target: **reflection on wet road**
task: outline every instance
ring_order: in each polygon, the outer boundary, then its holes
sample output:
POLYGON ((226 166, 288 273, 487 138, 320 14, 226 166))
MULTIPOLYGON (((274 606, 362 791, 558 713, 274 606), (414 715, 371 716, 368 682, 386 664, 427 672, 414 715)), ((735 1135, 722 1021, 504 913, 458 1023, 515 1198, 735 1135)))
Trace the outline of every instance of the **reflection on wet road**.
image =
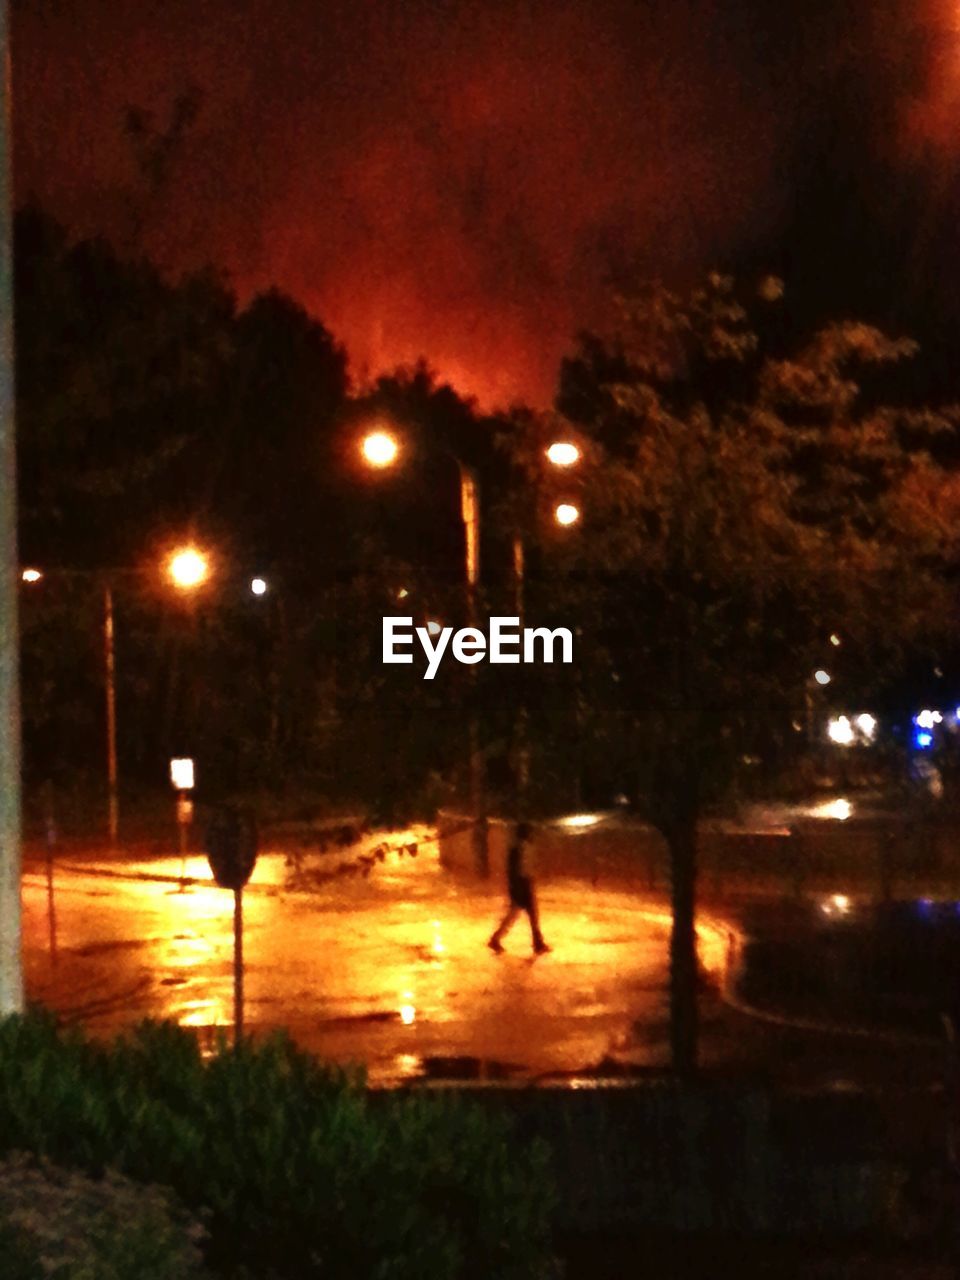
MULTIPOLYGON (((498 885, 465 885, 448 877, 425 850, 418 859, 388 859, 367 878, 341 878, 309 893, 287 889, 283 854, 263 854, 245 897, 246 1017, 250 1030, 285 1027, 301 1045, 332 1060, 364 1062, 373 1082, 419 1074, 425 1061, 475 1059, 532 1074, 577 1070, 598 1062, 627 1038, 634 1020, 660 1024, 665 1017, 667 916, 634 893, 570 881, 541 886, 541 914, 552 953, 534 960, 525 918, 516 923, 501 957, 491 954, 485 943, 503 908, 498 885)), ((49 952, 46 880, 39 868, 28 865, 23 895, 28 994, 99 1032, 109 1033, 143 1017, 169 1017, 212 1036, 232 1023, 232 895, 210 884, 206 860, 189 858, 186 876, 199 882, 178 888, 179 857, 132 864, 85 859, 84 865, 58 867, 56 879, 56 959, 49 952)), ((718 960, 719 938, 707 936, 701 945, 708 962, 718 960)))

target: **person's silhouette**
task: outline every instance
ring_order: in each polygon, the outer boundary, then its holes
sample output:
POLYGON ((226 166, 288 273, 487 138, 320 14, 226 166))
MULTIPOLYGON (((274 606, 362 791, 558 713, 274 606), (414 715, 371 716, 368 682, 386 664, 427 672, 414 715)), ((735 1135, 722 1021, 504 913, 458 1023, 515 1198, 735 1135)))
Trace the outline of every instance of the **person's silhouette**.
POLYGON ((510 929, 521 912, 526 912, 530 922, 534 953, 541 954, 550 950, 544 939, 540 929, 535 887, 534 882, 525 865, 525 849, 532 833, 530 824, 526 822, 517 822, 507 853, 506 869, 509 903, 508 908, 498 927, 489 940, 488 946, 497 953, 503 952, 502 939, 510 929))

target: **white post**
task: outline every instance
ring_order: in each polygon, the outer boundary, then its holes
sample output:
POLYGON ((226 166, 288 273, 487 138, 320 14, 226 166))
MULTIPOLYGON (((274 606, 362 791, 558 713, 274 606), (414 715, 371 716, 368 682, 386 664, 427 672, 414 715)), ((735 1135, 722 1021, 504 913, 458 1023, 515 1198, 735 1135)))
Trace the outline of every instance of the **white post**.
MULTIPOLYGON (((465 580, 467 596, 468 625, 476 627, 480 568, 480 505, 477 479, 471 469, 458 462, 460 476, 461 510, 465 539, 465 580)), ((472 842, 476 872, 484 876, 489 873, 489 860, 484 768, 484 761, 479 742, 479 728, 475 709, 472 709, 468 726, 469 801, 473 823, 472 842)), ((470 667, 471 682, 476 682, 476 668, 470 667)))
POLYGON ((22 1011, 24 1004, 21 945, 21 781, 17 598, 19 580, 16 529, 16 483, 14 393, 12 221, 11 212, 10 66, 7 3, 0 0, 0 1017, 22 1011))
POLYGON ((116 726, 116 694, 115 671, 114 620, 112 590, 109 582, 104 585, 104 616, 103 621, 105 677, 106 741, 108 796, 108 829, 111 848, 116 846, 118 835, 118 792, 116 726))

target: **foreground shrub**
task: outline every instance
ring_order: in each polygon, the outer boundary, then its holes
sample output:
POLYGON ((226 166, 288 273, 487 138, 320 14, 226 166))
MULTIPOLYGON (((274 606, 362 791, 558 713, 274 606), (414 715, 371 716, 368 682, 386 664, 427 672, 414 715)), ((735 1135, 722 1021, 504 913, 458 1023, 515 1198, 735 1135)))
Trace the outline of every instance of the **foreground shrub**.
POLYGON ((0 1247, 3 1251, 2 1273, 7 1280, 168 1280, 198 1280, 203 1274, 198 1243, 205 1232, 171 1204, 167 1194, 158 1188, 140 1186, 113 1172, 97 1179, 76 1171, 67 1171, 20 1153, 0 1162, 0 1247))
POLYGON ((519 1147, 501 1118, 448 1095, 369 1095, 359 1075, 327 1068, 280 1037, 227 1050, 204 1062, 194 1036, 171 1024, 147 1024, 110 1046, 91 1042, 75 1031, 61 1031, 50 1017, 35 1013, 0 1023, 0 1151, 25 1150, 98 1175, 110 1166, 137 1180, 170 1186, 190 1209, 209 1208, 209 1261, 225 1274, 244 1263, 254 1272, 306 1280, 311 1277, 389 1280, 525 1280, 547 1274, 551 1189, 543 1150, 519 1147))

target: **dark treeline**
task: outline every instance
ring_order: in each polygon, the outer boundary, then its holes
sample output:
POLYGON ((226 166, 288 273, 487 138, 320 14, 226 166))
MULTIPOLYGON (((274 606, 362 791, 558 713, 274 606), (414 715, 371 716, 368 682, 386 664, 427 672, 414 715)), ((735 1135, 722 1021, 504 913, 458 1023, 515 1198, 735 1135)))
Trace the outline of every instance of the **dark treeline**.
MULTIPOLYGON (((704 586, 694 577, 659 580, 660 505, 681 502, 710 530, 723 527, 739 467, 756 458, 778 473, 778 448, 790 454, 800 491, 836 502, 844 518, 829 535, 855 534, 865 509, 879 529, 897 526, 908 556, 947 522, 946 498, 922 498, 924 459, 949 476, 957 453, 956 412, 938 418, 883 407, 889 388, 909 389, 914 351, 853 324, 798 339, 795 318, 776 281, 746 309, 720 278, 687 298, 637 293, 605 335, 583 335, 559 372, 557 414, 521 408, 486 416, 420 364, 359 388, 351 384, 346 351, 325 326, 278 290, 255 297, 243 308, 213 272, 170 282, 147 261, 122 258, 102 241, 75 242, 42 212, 27 208, 16 220, 16 256, 21 562, 44 570, 42 581, 22 588, 24 764, 30 794, 46 781, 100 791, 104 772, 103 585, 112 584, 116 617, 118 735, 122 788, 162 787, 171 754, 196 756, 204 791, 317 797, 398 818, 463 793, 467 722, 479 721, 493 806, 514 799, 522 707, 533 773, 531 804, 605 803, 620 790, 633 796, 658 739, 675 740, 671 708, 649 711, 671 679, 673 594, 699 610, 704 586), (422 665, 383 666, 380 619, 388 613, 462 626, 465 614, 457 458, 477 471, 483 496, 482 613, 516 613, 512 540, 524 538, 527 623, 579 628, 574 667, 467 668, 447 659, 434 682, 423 682, 422 665), (702 417, 719 458, 733 423, 756 442, 681 497, 673 471, 694 458, 702 417), (909 527, 874 483, 836 488, 852 449, 869 478, 884 464, 913 474, 909 527), (179 594, 162 576, 164 555, 189 540, 211 554, 213 579, 195 594, 179 594), (385 423, 403 440, 400 466, 374 474, 360 460, 363 432, 385 423), (580 438, 587 465, 562 475, 543 465, 543 447, 559 433, 580 438), (587 516, 571 538, 551 520, 560 497, 586 500, 587 516), (601 511, 625 479, 632 487, 609 518, 626 544, 605 548, 601 511), (789 369, 821 392, 792 387, 789 407, 769 401, 771 386, 789 369), (663 432, 682 444, 675 456, 653 448, 663 432), (249 592, 255 573, 270 585, 262 598, 249 592), (599 616, 623 617, 618 631, 598 625, 599 616), (651 635, 666 641, 662 655, 649 649, 651 635)), ((738 719, 752 726, 724 777, 744 758, 789 764, 803 744, 789 724, 803 717, 805 664, 830 661, 850 709, 892 710, 900 697, 956 696, 953 634, 912 640, 881 668, 868 655, 868 631, 904 630, 853 601, 859 568, 840 576, 844 545, 832 559, 834 611, 804 631, 795 572, 811 555, 782 556, 804 511, 787 507, 771 523, 786 523, 763 568, 796 616, 784 624, 798 650, 771 675, 769 727, 741 704, 743 662, 757 662, 756 637, 775 634, 758 615, 750 636, 711 635, 724 676, 710 677, 706 694, 733 680, 719 724, 727 742, 738 719), (866 613, 860 643, 823 649, 831 630, 852 630, 857 608, 866 613)), ((743 590, 735 557, 722 567, 717 590, 729 601, 743 590)), ((930 610, 911 600, 919 632, 930 610)))
MULTIPOLYGON (((383 810, 419 808, 455 783, 467 694, 450 663, 433 687, 423 685, 420 668, 384 668, 380 661, 380 618, 391 611, 455 621, 462 616, 463 543, 455 456, 475 467, 488 494, 502 485, 505 463, 495 447, 498 426, 421 366, 382 378, 361 394, 351 385, 345 350, 324 326, 278 290, 259 295, 242 308, 213 273, 167 282, 148 262, 123 260, 103 241, 74 242, 43 213, 27 208, 16 219, 16 263, 21 563, 41 567, 45 578, 22 592, 24 738, 27 785, 85 778, 93 791, 101 784, 104 754, 102 592, 105 579, 113 584, 116 619, 118 733, 122 785, 163 784, 167 757, 180 752, 196 755, 207 789, 299 791, 383 810), (192 596, 180 595, 161 576, 162 561, 172 547, 190 541, 210 552, 216 570, 210 583, 192 596), (375 476, 361 465, 357 447, 365 427, 387 420, 404 438, 403 465, 375 476), (248 590, 254 573, 270 584, 262 599, 248 590)), ((508 559, 492 536, 483 547, 486 575, 492 583, 508 559)))

